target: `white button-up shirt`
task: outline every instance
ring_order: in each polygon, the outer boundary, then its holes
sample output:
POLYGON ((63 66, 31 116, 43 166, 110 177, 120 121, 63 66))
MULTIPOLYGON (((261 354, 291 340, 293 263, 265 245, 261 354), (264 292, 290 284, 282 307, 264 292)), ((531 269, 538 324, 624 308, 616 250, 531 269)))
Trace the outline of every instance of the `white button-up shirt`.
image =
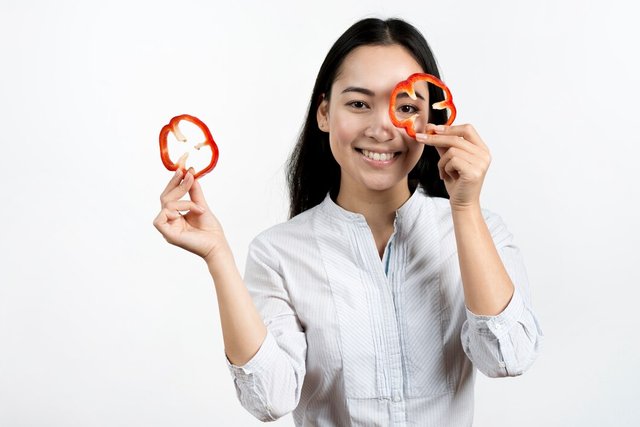
POLYGON ((256 355, 242 367, 228 363, 241 404, 260 420, 274 420, 292 411, 296 426, 467 426, 472 424, 474 367, 491 377, 519 375, 531 365, 537 354, 542 334, 529 303, 527 275, 520 252, 500 217, 486 209, 482 211, 501 258, 516 288, 512 299, 504 311, 496 316, 476 316, 465 307, 451 211, 448 199, 428 197, 418 189, 397 212, 393 232, 381 260, 370 229, 364 216, 341 209, 328 195, 321 204, 260 234, 251 244, 246 267, 245 282, 268 330, 266 338, 256 355))

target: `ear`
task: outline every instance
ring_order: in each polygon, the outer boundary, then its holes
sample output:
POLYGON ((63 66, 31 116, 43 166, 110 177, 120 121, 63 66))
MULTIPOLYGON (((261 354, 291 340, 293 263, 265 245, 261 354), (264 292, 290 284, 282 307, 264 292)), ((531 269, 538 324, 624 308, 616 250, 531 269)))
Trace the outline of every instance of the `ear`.
POLYGON ((320 96, 323 98, 318 107, 316 116, 319 129, 324 132, 329 132, 329 104, 324 94, 320 96))

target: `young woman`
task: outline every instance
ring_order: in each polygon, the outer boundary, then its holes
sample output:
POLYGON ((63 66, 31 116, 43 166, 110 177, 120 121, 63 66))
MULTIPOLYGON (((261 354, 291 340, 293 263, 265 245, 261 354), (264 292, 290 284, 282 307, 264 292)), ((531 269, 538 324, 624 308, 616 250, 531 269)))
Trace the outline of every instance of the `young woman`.
MULTIPOLYGON (((291 219, 260 234, 250 245, 244 281, 240 276, 221 227, 209 209, 200 186, 191 173, 176 173, 161 196, 162 208, 154 223, 166 240, 205 258, 215 284, 228 363, 241 404, 260 420, 274 420, 292 411, 296 426, 393 425, 464 426, 472 424, 474 369, 492 377, 520 375, 534 362, 542 335, 529 302, 527 277, 522 258, 500 216, 480 207, 480 190, 491 159, 488 148, 471 125, 445 126, 446 112, 431 110, 429 123, 413 139, 392 124, 388 112, 390 94, 396 83, 417 72, 439 75, 435 60, 421 33, 402 20, 365 19, 351 26, 330 49, 317 78, 303 131, 290 159, 291 219), (188 192, 191 200, 180 200, 188 192)), ((441 91, 430 88, 429 105, 444 98, 441 91)))

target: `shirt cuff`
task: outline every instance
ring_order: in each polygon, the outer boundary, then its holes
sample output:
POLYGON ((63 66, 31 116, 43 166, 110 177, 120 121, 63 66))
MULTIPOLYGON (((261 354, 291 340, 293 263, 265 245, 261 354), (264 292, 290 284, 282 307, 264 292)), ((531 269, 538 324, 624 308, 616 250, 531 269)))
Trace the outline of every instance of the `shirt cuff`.
POLYGON ((524 303, 521 295, 518 289, 516 288, 512 297, 506 308, 500 314, 493 316, 477 315, 466 308, 467 319, 470 327, 477 332, 483 334, 491 334, 500 339, 508 335, 513 326, 517 324, 523 313, 524 309, 524 303))
POLYGON ((276 357, 280 349, 275 339, 267 328, 267 334, 261 346, 256 353, 248 362, 241 366, 235 365, 231 363, 225 353, 225 360, 230 371, 233 376, 240 379, 246 378, 255 373, 259 374, 269 369, 269 366, 273 366, 273 361, 276 357))

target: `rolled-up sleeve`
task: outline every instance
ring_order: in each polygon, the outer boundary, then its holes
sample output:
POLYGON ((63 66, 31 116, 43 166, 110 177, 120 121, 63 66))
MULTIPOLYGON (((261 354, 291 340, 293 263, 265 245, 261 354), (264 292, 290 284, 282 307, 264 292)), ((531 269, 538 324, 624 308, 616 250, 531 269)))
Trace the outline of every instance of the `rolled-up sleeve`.
POLYGON ((528 277, 520 249, 513 243, 513 237, 499 216, 489 211, 483 210, 486 222, 502 261, 515 287, 514 293, 506 308, 497 316, 479 316, 466 309, 467 319, 463 325, 461 337, 464 351, 477 369, 489 377, 519 376, 532 365, 540 350, 543 334, 530 302, 528 277))
POLYGON ((280 273, 277 255, 274 250, 258 236, 250 245, 244 281, 267 328, 267 334, 258 352, 243 366, 232 365, 227 358, 227 364, 233 378, 238 398, 243 407, 261 421, 273 421, 291 412, 298 404, 305 374, 306 344, 305 334, 289 298, 284 279, 280 273))

